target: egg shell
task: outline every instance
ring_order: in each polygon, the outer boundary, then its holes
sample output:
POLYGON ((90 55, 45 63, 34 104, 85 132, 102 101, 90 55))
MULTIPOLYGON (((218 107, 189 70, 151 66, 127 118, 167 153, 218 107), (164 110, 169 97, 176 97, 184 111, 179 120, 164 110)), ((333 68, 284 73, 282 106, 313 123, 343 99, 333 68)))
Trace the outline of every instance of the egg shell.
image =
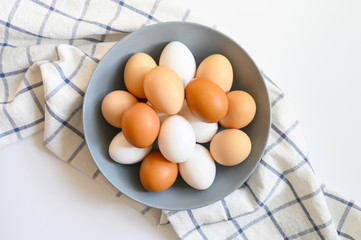
POLYGON ((153 106, 159 111, 163 113, 171 115, 179 112, 182 107, 184 99, 184 87, 182 81, 178 75, 170 68, 166 66, 159 66, 154 68, 146 74, 144 81, 144 89, 146 97, 151 104, 153 106))
POLYGON ((101 111, 104 118, 109 124, 115 127, 120 128, 122 127, 122 118, 125 111, 127 109, 134 104, 138 102, 138 101, 133 95, 128 92, 120 90, 116 90, 109 93, 103 98, 101 106, 101 111))
POLYGON ((149 101, 146 102, 146 103, 153 108, 156 112, 160 120, 160 124, 164 123, 162 122, 170 115, 161 112, 159 111, 154 107, 153 107, 149 101))
POLYGON ((247 158, 251 151, 251 141, 247 134, 241 130, 237 129, 226 129, 217 133, 213 138, 210 144, 210 151, 212 156, 216 162, 222 165, 227 166, 233 166, 239 164, 247 158))
POLYGON ((192 53, 188 47, 184 44, 178 41, 174 41, 167 44, 161 53, 159 63, 160 66, 167 66, 174 70, 180 77, 183 83, 184 87, 186 87, 188 83, 193 79, 196 71, 196 62, 192 53))
POLYGON ((116 162, 123 164, 132 164, 140 162, 151 150, 152 149, 152 145, 149 146, 145 148, 139 148, 135 147, 128 142, 125 138, 123 133, 119 132, 112 140, 109 146, 109 147, 108 151, 111 158, 116 162))
POLYGON ((194 116, 192 114, 189 109, 187 104, 185 100, 183 107, 179 113, 179 115, 180 115, 186 119, 191 125, 195 133, 196 137, 196 142, 200 143, 204 143, 209 142, 212 138, 217 132, 218 128, 218 124, 216 123, 207 123, 200 120, 194 116))
POLYGON ((233 82, 233 69, 231 64, 229 60, 224 56, 220 54, 213 54, 204 59, 199 65, 196 73, 196 77, 202 77, 206 78, 220 86, 225 93, 229 92, 232 86, 233 82))
POLYGON ((130 57, 125 66, 124 71, 124 82, 127 90, 133 94, 137 97, 143 99, 146 97, 144 92, 144 88, 143 84, 145 75, 148 72, 153 68, 158 66, 152 57, 145 53, 136 53, 130 57))
POLYGON ((156 152, 152 152, 145 157, 140 166, 139 175, 141 183, 146 190, 153 192, 160 192, 164 191, 172 186, 176 180, 178 173, 178 164, 171 162, 164 158, 164 156, 158 151, 154 151, 156 152))
POLYGON ((256 105, 255 101, 251 95, 244 91, 236 90, 238 91, 232 91, 227 94, 228 104, 228 110, 226 116, 219 121, 221 125, 226 128, 242 128, 248 125, 253 119, 256 113, 256 105))
POLYGON ((136 103, 126 110, 123 116, 122 121, 122 131, 125 137, 129 143, 136 147, 140 148, 144 148, 150 146, 155 140, 159 132, 160 126, 160 121, 158 116, 154 109, 145 103, 136 103))
POLYGON ((165 119, 162 124, 160 130, 158 138, 158 143, 159 149, 165 158, 172 162, 176 162, 177 163, 186 161, 190 157, 193 152, 195 148, 196 142, 194 130, 188 121, 182 117, 178 115, 172 115, 165 119))
POLYGON ((196 78, 189 83, 186 88, 186 99, 189 109, 194 116, 200 120, 208 123, 217 122, 223 118, 226 114, 228 109, 228 102, 227 97, 225 93, 218 85, 211 81, 207 79, 203 78, 196 78))
POLYGON ((216 166, 214 161, 210 153, 204 146, 197 144, 193 153, 190 158, 186 161, 179 164, 179 171, 181 176, 186 183, 192 187, 199 190, 204 190, 210 187, 214 181, 216 174, 216 166))

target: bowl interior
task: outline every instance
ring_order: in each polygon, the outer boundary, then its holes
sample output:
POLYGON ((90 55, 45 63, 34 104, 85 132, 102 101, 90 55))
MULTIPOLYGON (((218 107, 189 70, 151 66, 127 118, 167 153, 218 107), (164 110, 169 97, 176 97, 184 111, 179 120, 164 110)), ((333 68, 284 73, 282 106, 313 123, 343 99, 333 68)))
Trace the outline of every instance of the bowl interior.
POLYGON ((215 30, 198 24, 179 22, 171 22, 153 25, 131 33, 116 44, 102 59, 94 72, 87 89, 84 100, 83 111, 83 123, 86 142, 92 157, 99 169, 111 184, 127 196, 139 202, 152 207, 171 210, 180 210, 200 207, 218 200, 224 197, 239 187, 247 180, 254 170, 262 156, 268 136, 270 125, 270 105, 266 87, 258 68, 242 48, 232 40, 223 34, 215 30), (145 190, 142 186, 139 179, 139 164, 129 165, 122 165, 112 161, 108 153, 108 148, 112 139, 120 130, 111 126, 103 119, 100 108, 103 97, 111 91, 121 89, 126 90, 123 80, 123 72, 126 61, 134 54, 138 52, 144 52, 152 56, 157 63, 162 50, 170 41, 179 41, 185 44, 192 52, 196 60, 197 66, 203 59, 212 54, 222 54, 230 60, 234 73, 234 79, 232 90, 245 90, 254 97, 257 107, 256 116, 249 126, 243 129, 249 136, 252 142, 252 149, 248 158, 240 164, 232 167, 225 167, 217 164, 217 171, 215 181, 209 189, 201 191, 191 188, 179 177, 174 185, 169 189, 160 193, 152 193, 145 190))

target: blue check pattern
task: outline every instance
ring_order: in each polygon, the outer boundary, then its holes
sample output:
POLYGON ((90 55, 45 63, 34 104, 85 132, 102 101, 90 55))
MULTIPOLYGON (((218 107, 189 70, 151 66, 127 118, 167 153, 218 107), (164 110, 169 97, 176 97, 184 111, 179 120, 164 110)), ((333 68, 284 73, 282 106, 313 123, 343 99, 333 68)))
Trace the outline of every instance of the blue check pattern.
POLYGON ((184 211, 166 211, 166 216, 182 239, 328 239, 361 239, 361 208, 345 198, 318 182, 310 163, 307 149, 303 141, 299 123, 295 117, 292 109, 288 104, 284 93, 263 73, 270 95, 272 110, 272 120, 270 137, 263 156, 253 175, 237 190, 222 200, 202 208, 184 211))
POLYGON ((293 117, 292 110, 287 104, 284 93, 264 74, 264 79, 267 84, 272 102, 273 118, 270 137, 265 153, 252 177, 239 189, 222 200, 203 208, 184 211, 163 211, 161 219, 159 217, 160 211, 137 203, 127 198, 109 184, 92 161, 85 143, 81 121, 82 103, 88 81, 97 64, 114 43, 128 33, 148 25, 166 21, 190 21, 204 23, 202 19, 193 15, 192 10, 176 5, 175 1, 150 0, 146 1, 94 0, 73 1, 69 0, 10 0, 3 3, 0 17, 0 147, 16 142, 39 131, 44 130, 44 145, 62 160, 77 168, 109 189, 115 196, 128 203, 151 221, 161 225, 172 224, 180 239, 361 239, 361 209, 353 201, 341 196, 318 182, 310 163, 308 153, 302 138, 298 121, 293 117))

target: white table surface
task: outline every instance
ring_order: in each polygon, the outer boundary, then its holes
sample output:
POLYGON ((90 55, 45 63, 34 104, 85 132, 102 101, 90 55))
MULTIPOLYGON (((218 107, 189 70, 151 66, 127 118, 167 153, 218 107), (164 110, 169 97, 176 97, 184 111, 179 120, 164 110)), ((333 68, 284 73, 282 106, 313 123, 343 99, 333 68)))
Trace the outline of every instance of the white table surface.
MULTIPOLYGON (((235 40, 249 53, 260 68, 284 90, 297 115, 310 151, 310 161, 320 181, 361 204, 361 158, 359 154, 361 129, 361 70, 361 2, 354 0, 289 1, 285 0, 263 1, 249 1, 183 0, 195 11, 214 22, 224 32, 235 40), (226 3, 230 6, 220 6, 226 3)), ((149 223, 144 217, 121 201, 115 198, 99 185, 52 155, 42 145, 42 132, 0 150, 0 187, 1 191, 0 204, 0 239, 6 240, 11 239, 149 239, 177 239, 171 227, 156 227, 149 223)))

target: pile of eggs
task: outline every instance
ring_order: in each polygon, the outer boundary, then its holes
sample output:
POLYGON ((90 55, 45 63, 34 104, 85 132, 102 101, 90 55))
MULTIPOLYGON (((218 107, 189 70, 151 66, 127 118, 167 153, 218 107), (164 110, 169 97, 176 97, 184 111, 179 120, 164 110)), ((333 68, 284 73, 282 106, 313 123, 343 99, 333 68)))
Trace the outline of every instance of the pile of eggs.
POLYGON ((256 112, 256 104, 252 96, 246 92, 238 90, 230 91, 233 83, 233 71, 231 63, 224 55, 214 54, 207 57, 197 67, 195 59, 189 48, 179 41, 174 41, 167 44, 161 53, 158 66, 151 56, 144 53, 137 53, 131 56, 126 63, 124 70, 124 81, 127 91, 119 90, 112 91, 105 96, 102 102, 101 109, 104 119, 111 125, 122 130, 113 139, 109 146, 109 155, 115 161, 122 164, 133 164, 141 162, 139 172, 140 182, 146 190, 153 192, 161 192, 171 187, 176 180, 179 173, 185 182, 195 189, 202 190, 209 188, 214 181, 216 174, 216 162, 225 166, 231 166, 239 164, 247 158, 251 150, 251 141, 247 134, 241 130, 253 120, 256 112), (210 142, 209 150, 203 145, 210 142), (158 143, 158 148, 152 146, 158 143))

